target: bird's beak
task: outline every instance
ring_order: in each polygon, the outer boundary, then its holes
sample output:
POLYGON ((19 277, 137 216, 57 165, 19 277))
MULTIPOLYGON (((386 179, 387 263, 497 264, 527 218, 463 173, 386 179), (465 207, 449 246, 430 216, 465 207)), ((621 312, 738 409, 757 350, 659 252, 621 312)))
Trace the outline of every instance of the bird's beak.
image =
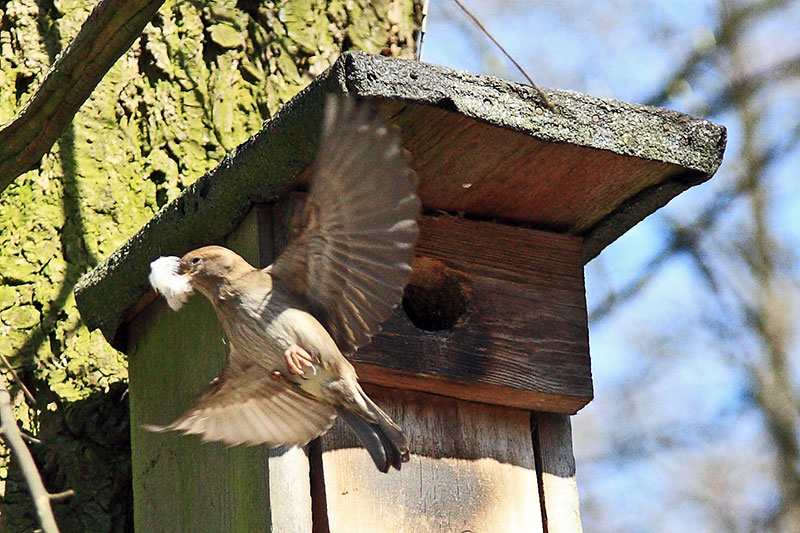
POLYGON ((179 260, 175 269, 176 274, 185 277, 187 281, 191 282, 193 278, 191 277, 192 270, 191 266, 188 260, 184 257, 179 260))

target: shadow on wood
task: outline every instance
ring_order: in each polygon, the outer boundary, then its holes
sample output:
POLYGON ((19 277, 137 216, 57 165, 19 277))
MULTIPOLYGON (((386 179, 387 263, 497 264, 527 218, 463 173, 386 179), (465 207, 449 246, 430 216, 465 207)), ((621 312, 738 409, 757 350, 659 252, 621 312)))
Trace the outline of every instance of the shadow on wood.
POLYGON ((521 409, 471 402, 429 394, 368 386, 367 393, 400 424, 409 436, 412 455, 401 471, 384 474, 377 472, 368 455, 348 429, 338 422, 311 450, 321 454, 320 467, 312 472, 313 483, 324 490, 325 514, 330 532, 503 531, 542 531, 529 412, 521 409))

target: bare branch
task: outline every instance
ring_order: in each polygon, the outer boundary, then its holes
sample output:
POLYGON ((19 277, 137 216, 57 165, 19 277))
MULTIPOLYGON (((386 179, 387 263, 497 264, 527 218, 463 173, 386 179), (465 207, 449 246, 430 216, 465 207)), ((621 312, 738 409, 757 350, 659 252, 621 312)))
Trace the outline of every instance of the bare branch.
POLYGON ((679 224, 666 218, 670 225, 668 242, 648 263, 645 267, 641 269, 641 273, 620 290, 611 292, 598 306, 590 311, 590 323, 596 323, 604 319, 619 305, 640 293, 645 286, 654 278, 660 268, 679 253, 686 252, 692 254, 701 236, 718 218, 719 213, 723 211, 741 191, 738 187, 729 193, 720 195, 711 205, 694 220, 687 224, 679 224))
POLYGON ((0 358, 6 367, 12 375, 18 386, 22 389, 26 396, 32 403, 36 402, 35 398, 19 377, 15 370, 11 365, 7 358, 2 354, 0 354, 0 358))
POLYGON ((661 266, 674 256, 674 251, 671 247, 667 247, 659 252, 655 257, 651 259, 647 266, 641 270, 641 274, 630 282, 620 290, 615 290, 609 291, 604 300, 591 310, 589 318, 591 325, 599 322, 608 316, 620 305, 634 296, 639 294, 649 281, 654 278, 661 266))
POLYGON ((68 490, 57 493, 49 494, 50 501, 60 501, 66 499, 75 495, 75 493, 72 489, 68 489, 68 490))
POLYGON ((419 32, 419 40, 417 49, 416 54, 416 60, 421 61, 422 57, 422 53, 426 31, 428 14, 429 4, 429 0, 424 0, 422 11, 422 15, 421 24, 419 32))
POLYGON ((162 4, 164 0, 102 0, 95 8, 65 51, 58 57, 35 94, 13 120, 0 128, 0 193, 17 177, 33 167, 61 135, 83 103, 120 56, 127 51, 162 4))
POLYGON ((662 105, 668 100, 672 87, 681 80, 694 77, 701 66, 713 56, 717 49, 730 49, 731 45, 740 37, 741 30, 745 22, 750 23, 759 16, 765 15, 788 4, 790 0, 762 0, 746 4, 722 15, 720 23, 715 33, 717 47, 710 49, 699 49, 687 58, 684 62, 662 86, 662 91, 650 98, 646 103, 655 106, 662 105))
POLYGON ((800 74, 800 57, 792 57, 760 71, 742 76, 725 85, 722 90, 711 96, 708 106, 708 112, 712 114, 719 112, 729 107, 731 102, 741 95, 747 97, 752 95, 765 86, 772 86, 778 82, 790 79, 796 79, 800 74))
MULTIPOLYGON (((0 432, 14 456, 19 463, 35 505, 41 526, 44 533, 58 533, 58 528, 53 515, 50 503, 54 496, 48 493, 45 488, 32 456, 22 438, 14 416, 11 401, 11 396, 6 387, 4 380, 0 377, 0 432)), ((65 493, 61 493, 56 497, 64 497, 65 493)))
POLYGON ((479 28, 500 50, 514 65, 522 74, 527 80, 543 102, 547 109, 555 113, 556 111, 546 94, 531 78, 520 65, 502 46, 492 35, 476 16, 458 0, 453 0, 459 7, 479 28))

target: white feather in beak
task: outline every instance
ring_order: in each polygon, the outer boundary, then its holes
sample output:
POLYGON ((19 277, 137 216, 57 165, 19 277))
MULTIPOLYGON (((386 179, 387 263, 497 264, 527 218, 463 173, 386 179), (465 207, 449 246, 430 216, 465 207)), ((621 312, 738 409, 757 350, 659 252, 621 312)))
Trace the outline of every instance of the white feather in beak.
POLYGON ((165 297, 170 308, 176 311, 182 307, 192 293, 193 289, 187 276, 178 273, 178 266, 180 258, 173 256, 161 257, 150 263, 151 271, 149 278, 150 283, 154 289, 165 297))

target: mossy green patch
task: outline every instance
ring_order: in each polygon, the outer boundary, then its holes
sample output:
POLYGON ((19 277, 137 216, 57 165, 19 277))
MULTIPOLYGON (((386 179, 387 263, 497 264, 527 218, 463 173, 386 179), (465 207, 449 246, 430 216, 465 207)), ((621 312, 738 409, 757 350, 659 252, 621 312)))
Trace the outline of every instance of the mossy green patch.
POLYGON ((241 47, 243 44, 243 40, 241 32, 227 24, 222 23, 220 24, 215 24, 207 28, 213 42, 224 48, 232 49, 241 47))
POLYGON ((38 324, 40 320, 40 313, 31 305, 13 306, 1 312, 0 313, 0 322, 6 325, 22 330, 31 328, 38 324))
MULTIPOLYGON (((262 123, 340 52, 347 23, 359 23, 362 33, 372 26, 373 52, 392 39, 386 21, 356 19, 377 16, 366 0, 339 3, 334 18, 323 0, 269 3, 240 3, 235 0, 178 2, 167 1, 128 52, 118 60, 79 111, 68 129, 34 169, 20 177, 0 195, 0 351, 12 361, 41 404, 31 409, 20 398, 18 412, 29 429, 41 427, 47 436, 47 460, 41 461, 53 492, 73 488, 79 496, 55 507, 63 531, 124 529, 126 507, 125 468, 115 441, 103 442, 103 434, 127 436, 127 428, 95 433, 75 422, 89 411, 78 410, 73 424, 64 424, 62 413, 79 404, 111 409, 117 421, 127 373, 126 357, 109 346, 99 332, 87 332, 76 311, 72 289, 79 277, 122 244, 165 203, 222 160, 225 154, 259 130, 262 123), (104 482, 89 486, 83 473, 103 471, 104 482), (63 406, 52 412, 41 405, 63 406)), ((0 124, 13 118, 50 67, 97 3, 93 0, 11 0, 0 5, 0 124)), ((4 522, 11 530, 33 529, 28 498, 22 485, 19 500, 5 493, 4 522)), ((0 486, 6 477, 6 461, 0 456, 0 486)), ((404 19, 412 23, 410 9, 404 19)))
POLYGON ((4 310, 18 303, 18 294, 14 287, 2 285, 0 285, 0 310, 4 310))

